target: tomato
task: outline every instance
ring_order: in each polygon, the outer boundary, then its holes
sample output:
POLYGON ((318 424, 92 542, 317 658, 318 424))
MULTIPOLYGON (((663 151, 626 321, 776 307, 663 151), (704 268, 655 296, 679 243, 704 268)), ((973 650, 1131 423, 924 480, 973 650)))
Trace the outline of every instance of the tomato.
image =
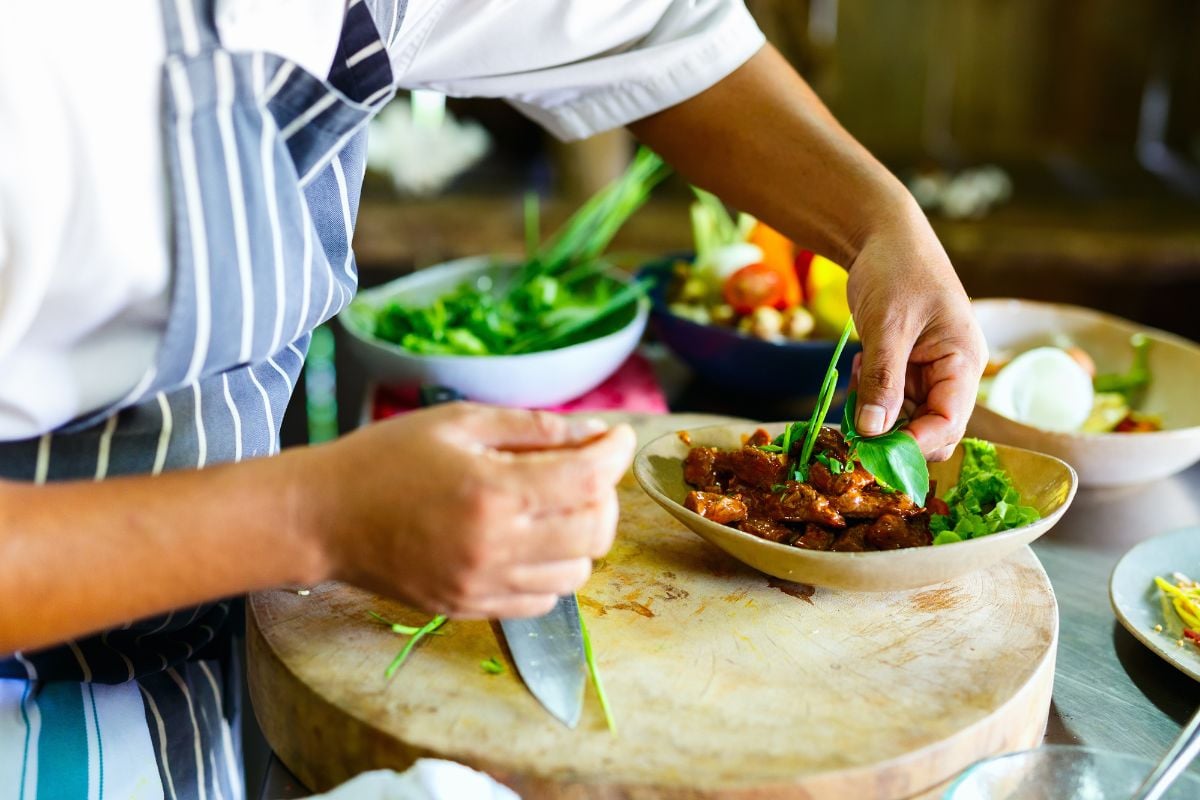
POLYGON ((784 283, 784 295, 781 301, 775 304, 776 309, 784 310, 798 306, 802 300, 801 284, 794 267, 795 247, 787 237, 760 221, 755 224, 747 239, 748 243, 757 246, 763 254, 762 263, 780 273, 784 283))
POLYGON ((784 277, 778 271, 762 263, 747 265, 731 275, 724 283, 722 292, 727 303, 739 314, 748 314, 760 307, 777 305, 785 300, 786 288, 784 277))

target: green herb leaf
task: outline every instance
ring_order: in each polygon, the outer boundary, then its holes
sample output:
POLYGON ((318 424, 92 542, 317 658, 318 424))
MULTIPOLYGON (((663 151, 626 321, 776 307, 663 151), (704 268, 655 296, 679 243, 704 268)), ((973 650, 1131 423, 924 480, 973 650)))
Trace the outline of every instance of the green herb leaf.
MULTIPOLYGON (((928 466, 918 444, 912 436, 897 428, 883 435, 869 438, 858 435, 850 421, 849 426, 850 433, 847 437, 853 456, 881 485, 903 492, 918 506, 924 505, 929 486, 928 466)), ((856 409, 857 395, 852 391, 848 396, 843 412, 843 428, 848 424, 844 420, 852 419, 856 409)))
POLYGON ((1105 393, 1118 393, 1124 395, 1129 403, 1133 404, 1132 396, 1150 383, 1149 352, 1152 343, 1146 335, 1139 332, 1131 335, 1130 344, 1133 349, 1133 362, 1129 370, 1123 373, 1100 374, 1095 377, 1093 383, 1096 392, 1105 393))
POLYGON ((494 656, 489 659, 482 661, 480 665, 482 670, 487 673, 494 675, 502 674, 505 670, 505 665, 496 657, 494 656))

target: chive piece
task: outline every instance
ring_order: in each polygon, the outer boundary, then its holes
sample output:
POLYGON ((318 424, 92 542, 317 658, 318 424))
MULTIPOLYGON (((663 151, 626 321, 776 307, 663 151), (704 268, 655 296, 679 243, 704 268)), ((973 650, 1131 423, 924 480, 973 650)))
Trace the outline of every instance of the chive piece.
POLYGON ((400 635, 416 635, 420 630, 420 628, 393 622, 387 619, 373 611, 367 611, 368 615, 390 627, 393 632, 400 635))
POLYGON ((505 665, 496 657, 494 656, 485 660, 480 663, 481 669, 485 672, 494 675, 502 674, 505 670, 505 665))
POLYGON ((414 633, 410 639, 385 670, 385 678, 390 679, 405 661, 417 643, 423 639, 426 635, 434 631, 446 622, 446 615, 437 615, 414 633))
POLYGON ((381 615, 373 611, 368 610, 368 615, 391 628, 394 633, 402 635, 413 635, 417 633, 419 628, 408 626, 390 621, 381 615))
POLYGON ((617 728, 601 680, 584 616, 581 612, 580 617, 580 628, 588 670, 604 715, 607 727, 612 735, 617 735, 617 728))
POLYGON ((807 468, 819 432, 829 409, 836 386, 838 374, 836 366, 853 329, 853 319, 848 319, 833 354, 819 393, 814 411, 805 431, 805 436, 800 458, 797 467, 806 480, 807 468))

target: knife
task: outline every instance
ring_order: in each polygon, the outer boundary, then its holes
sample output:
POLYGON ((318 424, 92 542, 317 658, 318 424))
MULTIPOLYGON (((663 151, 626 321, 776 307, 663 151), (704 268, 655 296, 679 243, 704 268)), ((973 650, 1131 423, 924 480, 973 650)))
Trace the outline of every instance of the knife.
POLYGON ((560 597, 553 610, 541 618, 501 620, 500 624, 518 672, 528 689, 549 713, 569 728, 575 728, 580 720, 587 675, 585 655, 580 625, 580 611, 574 594, 560 597))
MULTIPOLYGON (((500 625, 518 673, 528 689, 549 713, 569 728, 574 729, 580 720, 587 675, 587 663, 583 644, 578 603, 575 594, 560 597, 554 608, 543 617, 526 619, 501 620, 500 625)), ((419 393, 421 406, 429 406, 466 399, 455 390, 437 386, 422 386, 419 393)))

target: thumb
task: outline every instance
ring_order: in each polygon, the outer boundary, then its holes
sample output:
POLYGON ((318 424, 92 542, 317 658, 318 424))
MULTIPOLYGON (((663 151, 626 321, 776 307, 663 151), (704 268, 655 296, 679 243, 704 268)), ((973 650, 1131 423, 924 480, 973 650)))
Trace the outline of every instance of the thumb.
POLYGON ((904 383, 913 342, 906 337, 894 337, 881 341, 878 336, 869 337, 864 331, 862 356, 857 381, 857 405, 855 415, 855 426, 859 433, 866 436, 874 436, 887 432, 899 416, 904 396, 904 383))
POLYGON ((495 449, 516 452, 557 449, 577 446, 593 440, 608 430, 608 425, 602 421, 594 418, 568 416, 542 411, 490 408, 486 412, 475 417, 470 425, 472 437, 476 442, 495 449))

